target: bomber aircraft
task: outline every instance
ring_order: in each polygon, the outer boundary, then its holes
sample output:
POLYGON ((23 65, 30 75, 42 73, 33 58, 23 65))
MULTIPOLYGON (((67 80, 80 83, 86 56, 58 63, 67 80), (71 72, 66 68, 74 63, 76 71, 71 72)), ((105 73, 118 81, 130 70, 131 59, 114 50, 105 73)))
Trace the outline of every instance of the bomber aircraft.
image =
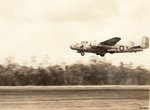
POLYGON ((77 43, 70 46, 70 48, 77 51, 77 53, 80 53, 83 57, 85 54, 85 52, 94 53, 97 55, 99 55, 103 57, 107 53, 113 54, 114 53, 120 53, 135 52, 143 51, 143 49, 145 49, 149 48, 149 38, 145 36, 143 36, 142 39, 141 45, 134 46, 136 45, 133 44, 135 43, 131 41, 127 44, 129 45, 120 45, 116 43, 122 39, 119 37, 114 37, 105 41, 98 43, 97 44, 95 40, 94 42, 82 41, 81 43, 77 43))

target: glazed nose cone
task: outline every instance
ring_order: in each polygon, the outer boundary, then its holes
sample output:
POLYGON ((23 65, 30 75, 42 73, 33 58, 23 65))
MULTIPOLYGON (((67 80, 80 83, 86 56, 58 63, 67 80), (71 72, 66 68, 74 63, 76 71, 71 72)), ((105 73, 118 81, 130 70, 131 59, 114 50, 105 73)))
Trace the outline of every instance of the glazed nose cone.
POLYGON ((75 45, 71 45, 70 48, 74 50, 76 49, 76 46, 75 45))
POLYGON ((71 50, 72 49, 72 45, 70 45, 71 50))

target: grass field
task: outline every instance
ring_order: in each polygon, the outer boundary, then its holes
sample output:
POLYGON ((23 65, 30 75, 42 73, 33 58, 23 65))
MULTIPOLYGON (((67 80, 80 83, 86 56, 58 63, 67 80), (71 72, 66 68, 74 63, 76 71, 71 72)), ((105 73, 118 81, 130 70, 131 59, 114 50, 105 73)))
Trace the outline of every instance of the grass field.
POLYGON ((5 87, 0 87, 0 110, 149 110, 149 86, 59 86, 35 86, 15 87, 7 87, 3 86, 5 87))

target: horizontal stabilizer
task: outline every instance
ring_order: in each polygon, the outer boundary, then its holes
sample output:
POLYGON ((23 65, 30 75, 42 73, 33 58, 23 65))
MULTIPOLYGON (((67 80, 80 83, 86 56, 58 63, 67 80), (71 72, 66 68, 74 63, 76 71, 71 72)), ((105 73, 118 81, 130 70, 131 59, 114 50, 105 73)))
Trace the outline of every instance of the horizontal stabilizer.
POLYGON ((141 46, 133 46, 135 47, 131 47, 131 49, 141 48, 141 46))

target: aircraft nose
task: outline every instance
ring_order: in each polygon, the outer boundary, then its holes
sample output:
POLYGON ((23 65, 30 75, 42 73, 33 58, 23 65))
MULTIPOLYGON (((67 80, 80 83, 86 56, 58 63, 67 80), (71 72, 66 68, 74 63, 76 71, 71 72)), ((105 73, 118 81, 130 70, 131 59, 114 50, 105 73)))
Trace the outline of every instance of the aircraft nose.
POLYGON ((72 45, 70 45, 71 50, 72 49, 72 45))
POLYGON ((77 48, 73 45, 70 45, 70 49, 74 49, 73 50, 77 48))

